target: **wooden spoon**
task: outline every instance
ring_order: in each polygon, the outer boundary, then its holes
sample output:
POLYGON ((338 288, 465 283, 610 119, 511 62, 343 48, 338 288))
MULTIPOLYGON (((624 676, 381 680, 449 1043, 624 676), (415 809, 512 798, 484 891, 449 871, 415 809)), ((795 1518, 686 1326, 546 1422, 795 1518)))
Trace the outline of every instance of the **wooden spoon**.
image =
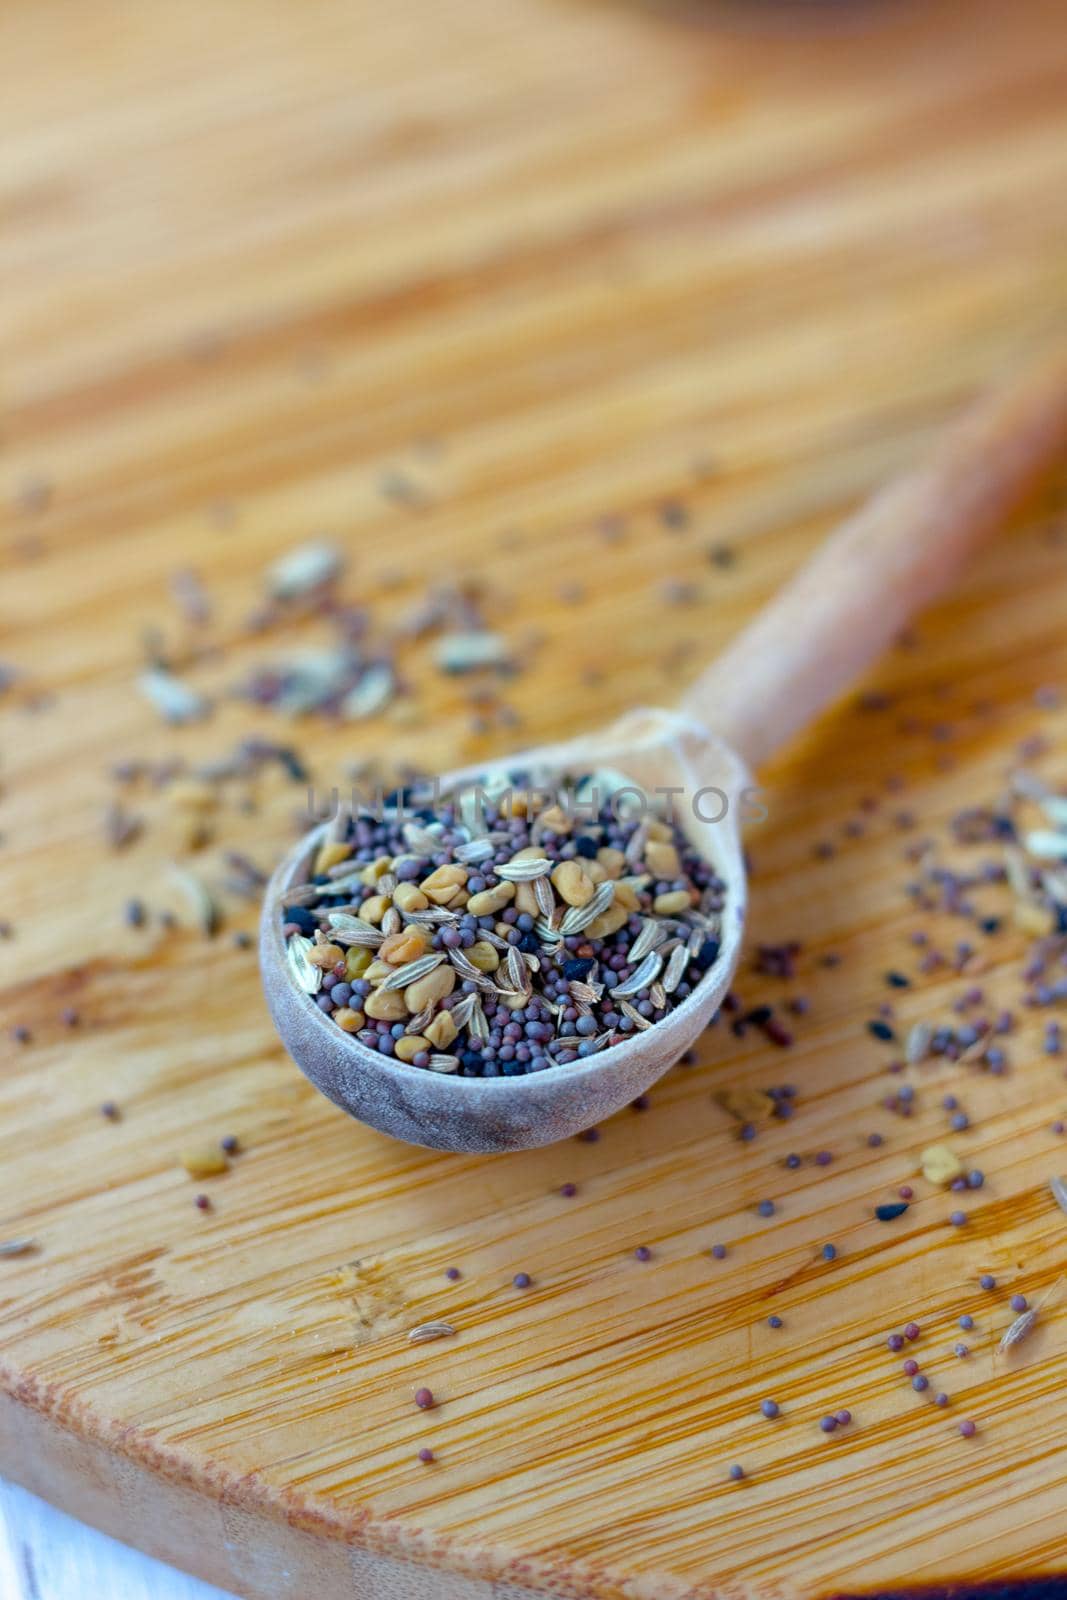
POLYGON ((565 775, 607 767, 618 769, 647 793, 670 787, 683 792, 673 808, 680 825, 726 883, 727 899, 719 960, 690 996, 661 1021, 588 1059, 519 1077, 487 1079, 441 1075, 379 1055, 339 1029, 291 979, 277 908, 285 890, 302 881, 328 823, 311 831, 280 864, 268 888, 261 921, 260 958, 266 997, 275 1024, 291 1056, 320 1090, 351 1115, 401 1140, 452 1151, 485 1152, 540 1146, 576 1134, 624 1107, 668 1069, 708 1025, 731 983, 741 945, 747 896, 739 828, 747 774, 834 699, 890 644, 913 614, 947 586, 978 542, 992 532, 1053 462, 1067 451, 1067 355, 1059 354, 980 402, 950 429, 926 467, 889 485, 846 522, 690 690, 678 712, 657 709, 634 711, 599 733, 448 775, 441 788, 517 767, 565 775))

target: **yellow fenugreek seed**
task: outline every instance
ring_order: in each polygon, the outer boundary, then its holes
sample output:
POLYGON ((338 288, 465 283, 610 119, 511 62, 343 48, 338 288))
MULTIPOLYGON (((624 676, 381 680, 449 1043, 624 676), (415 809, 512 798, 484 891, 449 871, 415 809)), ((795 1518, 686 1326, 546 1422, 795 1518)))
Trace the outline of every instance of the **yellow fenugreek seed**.
POLYGON ((577 861, 565 860, 557 865, 551 873, 551 881, 562 899, 570 906, 585 906, 592 899, 594 892, 594 885, 577 861))
POLYGON ((552 805, 538 815, 536 820, 539 828, 558 834, 569 834, 574 828, 574 818, 558 805, 552 805))
POLYGON ((217 807, 219 800, 219 790, 215 785, 203 780, 191 779, 176 780, 167 790, 167 797, 173 807, 196 811, 210 811, 217 807))
POLYGON ((421 957, 426 951, 428 942, 426 935, 421 928, 409 926, 385 938, 377 951, 378 959, 396 966, 404 965, 421 957))
POLYGON ((420 882, 419 886, 423 893, 432 896, 433 892, 445 888, 452 889, 463 886, 467 879, 467 869, 459 863, 447 863, 438 867, 420 882))
POLYGON ((520 882, 515 885, 514 907, 519 914, 527 914, 536 918, 541 915, 539 904, 533 884, 529 882, 520 882))
POLYGON ((451 994, 456 982, 456 971, 450 964, 440 966, 408 986, 404 991, 404 1000, 409 1011, 415 1015, 451 994))
POLYGON ((445 1051, 457 1036, 457 1026, 448 1010, 439 1013, 425 1029, 425 1037, 438 1051, 445 1051))
POLYGON ((678 853, 673 843, 649 840, 644 851, 645 861, 649 869, 658 880, 674 880, 680 875, 681 867, 678 853))
POLYGON ((225 1153, 218 1145, 203 1145, 182 1151, 179 1158, 182 1166, 190 1177, 197 1179, 218 1175, 228 1170, 229 1162, 225 1153))
POLYGON ((602 847, 597 854, 597 860, 604 870, 607 877, 616 879, 621 876, 626 866, 626 858, 623 852, 613 847, 602 847))
POLYGON ((637 890, 633 884, 620 880, 616 884, 613 904, 624 908, 629 912, 638 910, 640 906, 639 896, 637 890))
POLYGON ((721 1105, 741 1123, 756 1123, 773 1115, 776 1108, 776 1102, 770 1095, 759 1089, 742 1086, 721 1090, 716 1097, 721 1105))
POLYGON ((332 1020, 345 1032, 354 1033, 360 1030, 365 1025, 365 1016, 363 1011, 347 1007, 340 1007, 332 1013, 332 1020))
POLYGON ((690 908, 691 904, 690 892, 686 890, 677 890, 663 893, 657 896, 653 902, 653 908, 656 913, 662 915, 675 915, 690 908))
POLYGON ((963 1174, 963 1164, 952 1149, 944 1145, 935 1145, 923 1150, 920 1159, 920 1164, 923 1175, 929 1182, 940 1185, 947 1185, 963 1174))
POLYGON ((398 1021, 405 1019, 409 1014, 409 1008, 405 1001, 405 996, 398 991, 389 991, 377 989, 368 996, 364 1003, 364 1009, 367 1016, 375 1020, 398 1021))
POLYGON ((398 1059, 410 1063, 416 1054, 430 1049, 430 1042, 425 1036, 416 1035, 405 1035, 395 1042, 394 1053, 398 1059))
POLYGON ((351 853, 351 845, 340 841, 326 841, 320 847, 314 860, 313 875, 325 874, 334 866, 347 859, 351 853))
POLYGON ((500 964, 500 956, 494 946, 485 941, 479 940, 463 952, 471 963, 480 971, 484 973, 491 973, 497 970, 500 964))
POLYGON ((342 948, 331 943, 327 943, 313 947, 307 953, 307 959, 313 965, 318 967, 324 971, 328 971, 341 962, 345 960, 345 953, 342 948))
POLYGON ((467 902, 467 911, 474 916, 492 915, 501 910, 515 898, 515 885, 507 880, 492 888, 478 893, 470 897, 467 902))
POLYGON ((408 882, 400 882, 393 892, 393 901, 397 908, 408 914, 427 909, 429 902, 427 898, 415 884, 408 882))
POLYGON ((380 923, 391 903, 390 897, 385 895, 370 896, 361 903, 358 909, 358 915, 364 920, 376 925, 380 923))
POLYGON ((367 947, 350 946, 347 951, 345 959, 346 969, 346 979, 350 982, 355 981, 365 976, 374 959, 372 952, 367 947))
POLYGON ((584 932, 586 937, 591 939, 604 938, 618 931, 628 920, 630 913, 624 906, 613 904, 599 917, 594 920, 584 932))

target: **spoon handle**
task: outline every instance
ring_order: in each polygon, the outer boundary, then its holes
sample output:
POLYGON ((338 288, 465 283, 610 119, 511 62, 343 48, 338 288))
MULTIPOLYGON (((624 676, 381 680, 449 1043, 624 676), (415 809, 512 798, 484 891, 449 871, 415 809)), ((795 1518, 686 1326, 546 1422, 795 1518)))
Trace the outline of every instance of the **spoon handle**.
POLYGON ((979 401, 950 427, 925 465, 888 484, 844 523, 689 690, 681 709, 717 732, 754 767, 828 705, 892 643, 909 619, 949 584, 978 542, 993 532, 1055 461, 1067 455, 1067 350, 1060 350, 979 401))

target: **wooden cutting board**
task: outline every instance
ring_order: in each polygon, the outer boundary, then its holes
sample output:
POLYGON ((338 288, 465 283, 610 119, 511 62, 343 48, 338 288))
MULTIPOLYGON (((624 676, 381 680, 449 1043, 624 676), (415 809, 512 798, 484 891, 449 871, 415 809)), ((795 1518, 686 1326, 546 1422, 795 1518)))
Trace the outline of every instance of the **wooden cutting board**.
MULTIPOLYGON (((190 926, 169 863, 218 884, 234 848, 266 868, 289 837, 304 792, 274 767, 226 792, 195 851, 171 787, 137 782, 122 797, 144 830, 120 851, 103 837, 116 762, 217 761, 250 735, 294 742, 324 785, 357 758, 441 768, 582 727, 636 702, 669 703, 844 511, 922 450, 955 407, 1061 321, 1067 297, 1067 35, 1059 2, 644 6, 633 0, 236 1, 224 6, 11 0, 0 19, 3 379, 0 658, 24 674, 0 703, 1 918, 0 1238, 32 1237, 35 1252, 0 1260, 0 1469, 85 1518, 247 1597, 658 1600, 799 1596, 1064 1570, 1067 1488, 1061 1404, 1067 1297, 1051 1298, 1033 1338, 1010 1359, 994 1353, 1015 1290, 1037 1297, 1065 1271, 1067 1225, 1046 1189, 1067 1151, 1050 1126, 1067 1108, 1062 1062, 1042 1053, 1040 1016, 1010 1040, 1004 1078, 945 1063, 914 1070, 911 1119, 884 1109, 893 1050, 866 1030, 887 1000, 897 1028, 946 1019, 966 986, 1015 1004, 1024 942, 1009 930, 981 947, 982 976, 919 972, 906 848, 999 791, 1020 742, 1042 731, 1062 750, 1067 720, 1034 694, 1065 679, 1063 500, 1037 505, 867 687, 890 699, 840 708, 767 775, 768 821, 753 830, 753 942, 802 941, 794 980, 741 972, 744 1005, 772 1004, 797 1035, 791 1051, 724 1027, 598 1140, 491 1160, 400 1147, 348 1121, 308 1086, 273 1039, 249 949, 256 907, 223 894, 227 927, 212 940, 190 926), (429 582, 474 579, 527 665, 503 693, 523 725, 474 725, 465 685, 433 672, 426 645, 404 649, 409 701, 364 725, 290 724, 229 694, 256 664, 320 638, 318 623, 251 632, 268 561, 323 532, 347 551, 346 593, 369 604, 379 631, 411 609, 429 582), (153 629, 218 706, 209 722, 168 730, 134 686, 153 629), (960 1201, 915 1177, 918 1151, 946 1134, 950 1091, 972 1118, 954 1143, 987 1183, 960 1201), (717 1092, 791 1082, 797 1114, 743 1143, 717 1092), (884 1338, 912 1315, 924 1329, 915 1351, 951 1406, 912 1392, 884 1338), (234 1134, 242 1147, 225 1175, 194 1184, 178 1152, 234 1134), (168 587, 181 569, 200 573, 215 610, 203 629, 183 620, 168 587), (414 1349, 407 1331, 433 1317, 453 1322, 456 1337, 414 1349), (872 1216, 906 1182, 917 1200, 896 1225, 872 1216), (963 1312, 976 1316, 969 1360, 951 1355, 963 1312), (817 1419, 844 1405, 855 1421, 827 1439, 817 1419), (149 907, 142 929, 123 920, 133 897, 149 907)), ((950 954, 969 926, 927 918, 932 941, 950 954)))

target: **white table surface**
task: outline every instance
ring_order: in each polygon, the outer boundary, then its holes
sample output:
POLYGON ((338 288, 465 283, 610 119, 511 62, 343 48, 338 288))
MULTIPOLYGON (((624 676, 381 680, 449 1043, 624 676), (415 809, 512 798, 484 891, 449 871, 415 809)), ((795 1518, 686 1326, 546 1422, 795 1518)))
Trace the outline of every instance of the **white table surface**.
POLYGON ((234 1600, 233 1596, 152 1559, 58 1511, 25 1490, 0 1480, 0 1600, 234 1600))

